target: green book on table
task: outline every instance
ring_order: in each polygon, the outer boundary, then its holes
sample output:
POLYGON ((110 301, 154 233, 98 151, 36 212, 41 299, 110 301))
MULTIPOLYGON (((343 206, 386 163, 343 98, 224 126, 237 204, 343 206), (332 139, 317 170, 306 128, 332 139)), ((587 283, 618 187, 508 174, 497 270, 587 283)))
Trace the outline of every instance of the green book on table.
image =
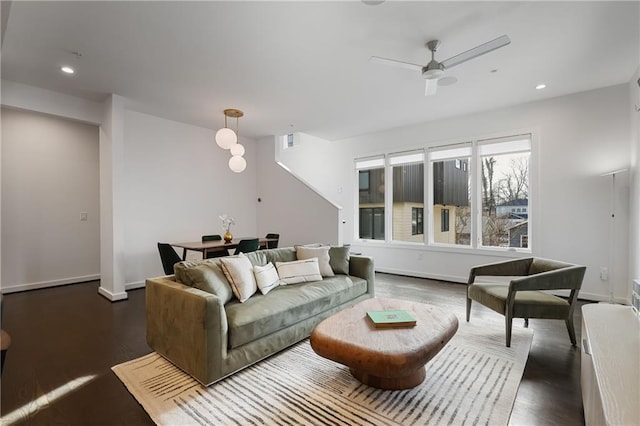
POLYGON ((416 326, 416 321, 411 314, 403 310, 389 310, 387 311, 367 311, 367 316, 372 323, 377 328, 409 327, 416 326))

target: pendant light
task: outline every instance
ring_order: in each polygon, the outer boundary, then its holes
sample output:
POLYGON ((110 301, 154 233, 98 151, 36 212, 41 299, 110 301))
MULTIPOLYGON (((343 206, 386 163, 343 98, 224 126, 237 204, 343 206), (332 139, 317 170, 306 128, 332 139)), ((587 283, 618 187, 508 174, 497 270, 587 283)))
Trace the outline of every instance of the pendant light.
POLYGON ((235 109, 225 109, 224 112, 225 119, 225 123, 224 127, 218 130, 215 137, 216 142, 220 148, 226 149, 230 149, 232 145, 236 144, 238 140, 238 132, 239 126, 238 119, 243 116, 243 112, 239 110, 235 109), (227 127, 227 117, 236 118, 236 130, 235 132, 230 128, 227 127))

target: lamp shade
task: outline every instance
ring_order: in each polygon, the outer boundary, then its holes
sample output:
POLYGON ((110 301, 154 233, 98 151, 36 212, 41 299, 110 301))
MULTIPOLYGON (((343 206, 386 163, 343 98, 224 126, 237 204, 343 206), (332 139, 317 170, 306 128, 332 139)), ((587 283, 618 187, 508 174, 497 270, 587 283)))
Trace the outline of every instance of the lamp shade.
POLYGON ((245 170, 247 164, 245 159, 241 156, 237 155, 235 155, 230 158, 229 163, 228 163, 231 170, 237 173, 239 173, 245 170))
POLYGON ((245 152, 245 148, 241 144, 237 143, 231 145, 230 150, 232 156, 243 156, 245 152))
POLYGON ((215 137, 216 142, 218 146, 224 149, 229 149, 232 145, 237 143, 237 135, 232 129, 224 127, 218 130, 215 137))

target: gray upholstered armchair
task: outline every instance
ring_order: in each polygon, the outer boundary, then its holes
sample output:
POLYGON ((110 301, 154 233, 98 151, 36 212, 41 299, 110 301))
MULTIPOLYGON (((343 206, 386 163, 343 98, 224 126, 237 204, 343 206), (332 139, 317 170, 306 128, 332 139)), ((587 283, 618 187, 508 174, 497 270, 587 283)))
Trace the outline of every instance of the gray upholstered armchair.
POLYGON ((468 282, 466 308, 466 318, 468 323, 470 316, 472 299, 505 316, 506 328, 506 346, 511 347, 512 318, 525 318, 525 327, 528 327, 528 318, 557 319, 565 320, 571 343, 575 346, 576 340, 573 322, 573 313, 578 294, 587 267, 541 258, 525 258, 471 267, 468 282), (515 277, 507 283, 475 283, 476 276, 504 276, 515 277), (555 296, 543 290, 571 290, 568 299, 555 296))

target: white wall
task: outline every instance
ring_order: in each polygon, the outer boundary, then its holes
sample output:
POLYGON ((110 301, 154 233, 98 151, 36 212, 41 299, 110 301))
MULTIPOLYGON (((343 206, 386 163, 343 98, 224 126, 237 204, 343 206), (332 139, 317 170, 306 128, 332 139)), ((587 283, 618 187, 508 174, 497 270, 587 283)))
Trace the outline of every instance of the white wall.
MULTIPOLYGON (((609 223, 611 204, 611 180, 598 176, 608 171, 629 167, 630 130, 628 109, 629 91, 627 84, 486 112, 395 129, 322 144, 324 152, 318 152, 318 145, 289 152, 283 158, 287 166, 298 171, 315 187, 320 189, 330 200, 344 207, 345 229, 345 243, 354 238, 355 199, 356 185, 352 159, 364 156, 443 144, 454 141, 508 134, 512 132, 533 131, 538 168, 532 171, 534 191, 532 206, 532 242, 534 255, 583 264, 588 266, 581 297, 606 300, 609 284, 599 279, 599 266, 608 266, 614 273, 616 297, 624 302, 628 283, 628 186, 623 178, 619 180, 615 258, 610 260, 609 223), (319 161, 328 165, 325 173, 317 173, 319 161)), ((353 242, 354 249, 374 257, 377 270, 460 281, 466 281, 469 268, 476 264, 500 260, 505 256, 487 251, 470 254, 457 250, 441 250, 397 244, 361 243, 353 242)))
MULTIPOLYGON (((291 173, 280 166, 275 162, 275 148, 277 144, 272 136, 258 141, 257 195, 261 200, 257 205, 258 235, 265 235, 270 232, 280 233, 279 247, 284 247, 312 243, 340 244, 339 226, 341 209, 308 187, 291 173)), ((325 169, 330 169, 332 165, 327 165, 325 169)))
MULTIPOLYGON (((640 279, 640 172, 638 168, 640 163, 640 85, 637 83, 640 78, 640 68, 639 66, 628 85, 629 95, 629 105, 631 140, 631 166, 630 170, 631 190, 631 198, 629 214, 630 220, 630 243, 629 248, 630 270, 630 279, 640 279)), ((630 297, 630 284, 629 283, 628 297, 630 297)))
POLYGON ((96 279, 100 273, 99 206, 99 147, 97 126, 59 118, 39 113, 2 108, 2 292, 9 292, 79 281, 96 279), (87 221, 80 221, 80 212, 87 212, 87 221))
POLYGON ((225 213, 234 218, 236 223, 230 230, 234 236, 258 236, 256 221, 256 145, 253 140, 240 138, 246 149, 245 157, 249 166, 241 173, 234 173, 228 168, 229 152, 218 147, 214 141, 215 131, 164 119, 132 111, 125 111, 125 118, 125 227, 125 282, 128 289, 142 284, 145 278, 164 275, 157 248, 157 242, 198 241, 203 234, 223 234, 221 223, 218 216, 225 213))

